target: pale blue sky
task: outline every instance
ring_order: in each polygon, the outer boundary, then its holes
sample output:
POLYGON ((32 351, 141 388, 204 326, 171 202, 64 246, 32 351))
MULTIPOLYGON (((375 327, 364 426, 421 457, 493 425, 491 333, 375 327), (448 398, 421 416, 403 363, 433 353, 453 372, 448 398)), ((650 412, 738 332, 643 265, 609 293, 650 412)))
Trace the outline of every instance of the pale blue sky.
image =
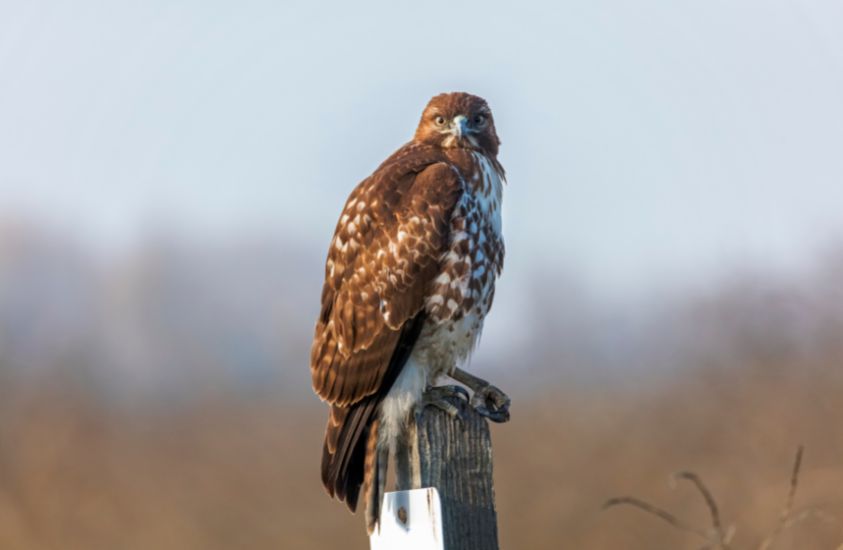
POLYGON ((0 214, 36 218, 108 248, 123 248, 160 224, 206 239, 257 231, 287 235, 323 253, 341 205, 351 188, 411 135, 425 101, 439 91, 466 90, 488 98, 503 141, 501 159, 510 176, 504 202, 508 284, 526 280, 531 269, 549 260, 586 280, 599 291, 622 293, 711 274, 742 261, 780 266, 799 266, 843 231, 843 3, 835 1, 678 1, 486 2, 228 2, 21 2, 0 4, 0 214))

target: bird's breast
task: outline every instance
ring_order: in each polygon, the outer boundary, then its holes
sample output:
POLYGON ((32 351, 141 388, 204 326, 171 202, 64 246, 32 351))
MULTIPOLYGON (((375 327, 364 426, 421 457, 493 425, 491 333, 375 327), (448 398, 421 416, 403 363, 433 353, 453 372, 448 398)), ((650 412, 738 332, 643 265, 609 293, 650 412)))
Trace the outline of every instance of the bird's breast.
POLYGON ((466 191, 457 205, 451 219, 448 249, 440 260, 440 273, 431 286, 426 303, 429 322, 424 335, 437 354, 452 355, 458 362, 469 355, 480 335, 485 317, 492 305, 495 281, 503 265, 504 248, 501 230, 501 178, 485 156, 475 153, 472 172, 464 175, 466 191))

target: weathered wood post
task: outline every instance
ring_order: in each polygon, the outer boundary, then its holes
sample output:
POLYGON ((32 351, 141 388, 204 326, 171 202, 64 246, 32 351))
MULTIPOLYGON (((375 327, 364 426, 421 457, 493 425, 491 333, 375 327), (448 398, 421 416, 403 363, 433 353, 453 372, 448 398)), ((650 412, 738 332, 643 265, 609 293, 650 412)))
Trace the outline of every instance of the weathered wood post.
POLYGON ((387 493, 382 515, 382 530, 372 535, 372 549, 388 548, 446 550, 498 550, 497 521, 494 498, 491 439, 487 421, 461 398, 448 399, 461 411, 459 417, 452 417, 440 409, 427 406, 418 420, 415 437, 411 437, 412 445, 397 457, 400 472, 409 472, 410 480, 399 476, 397 480, 399 492, 387 493), (410 487, 435 488, 433 492, 407 491, 410 487), (437 491, 441 506, 441 514, 437 511, 435 499, 437 491), (437 543, 437 532, 441 533, 442 539, 437 543), (424 542, 418 547, 413 539, 424 542))

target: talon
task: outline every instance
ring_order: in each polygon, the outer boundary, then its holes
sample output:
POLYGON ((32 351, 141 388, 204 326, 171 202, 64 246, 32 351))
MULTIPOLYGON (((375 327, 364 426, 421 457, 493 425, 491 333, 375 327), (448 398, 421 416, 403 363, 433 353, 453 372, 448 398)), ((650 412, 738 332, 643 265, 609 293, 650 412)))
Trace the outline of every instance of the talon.
POLYGON ((503 423, 510 419, 509 407, 511 402, 510 398, 499 389, 493 385, 487 384, 477 388, 470 402, 473 408, 481 415, 496 423, 503 423))
POLYGON ((462 418, 462 410, 448 399, 464 399, 467 403, 469 400, 468 392, 460 386, 452 385, 450 386, 442 386, 428 387, 423 396, 420 406, 417 410, 417 415, 416 420, 418 421, 424 408, 428 406, 433 406, 445 412, 452 417, 458 417, 462 418))
POLYGON ((462 386, 459 385, 447 386, 447 387, 453 389, 454 393, 452 394, 455 396, 461 396, 466 402, 470 402, 470 395, 468 391, 462 386))

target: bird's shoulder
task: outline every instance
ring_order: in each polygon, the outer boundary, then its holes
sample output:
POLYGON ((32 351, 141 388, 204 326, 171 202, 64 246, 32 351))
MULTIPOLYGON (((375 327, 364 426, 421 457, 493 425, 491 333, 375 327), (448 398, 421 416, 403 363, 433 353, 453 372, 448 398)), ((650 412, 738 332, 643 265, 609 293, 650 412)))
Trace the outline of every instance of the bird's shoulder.
POLYGON ((364 229, 370 232, 395 232, 407 213, 425 214, 424 209, 437 205, 448 207, 452 205, 454 198, 464 191, 463 171, 441 148, 414 142, 409 142, 398 149, 379 165, 370 176, 361 181, 351 192, 345 204, 336 228, 337 234, 341 234, 343 227, 356 218, 365 223, 355 223, 350 227, 354 230, 364 229))

